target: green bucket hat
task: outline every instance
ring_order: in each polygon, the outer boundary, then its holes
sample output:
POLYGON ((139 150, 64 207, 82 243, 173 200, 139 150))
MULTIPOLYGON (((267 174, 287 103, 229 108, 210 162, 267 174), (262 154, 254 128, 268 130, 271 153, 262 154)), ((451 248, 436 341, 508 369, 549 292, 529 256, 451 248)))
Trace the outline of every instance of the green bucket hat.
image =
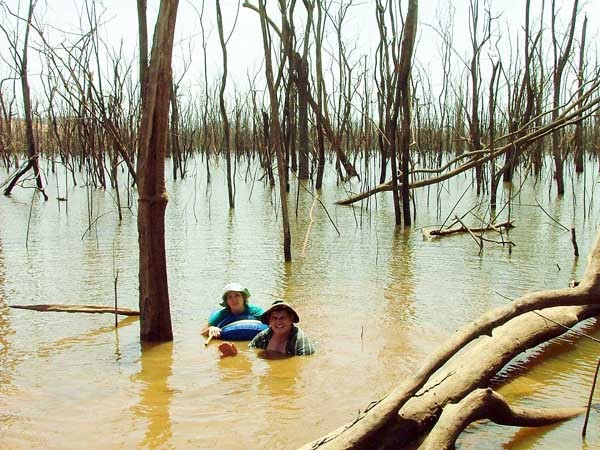
POLYGON ((228 283, 223 289, 222 300, 223 301, 219 304, 224 307, 227 307, 227 294, 230 292, 240 292, 243 296, 246 302, 251 295, 250 291, 239 283, 228 283))

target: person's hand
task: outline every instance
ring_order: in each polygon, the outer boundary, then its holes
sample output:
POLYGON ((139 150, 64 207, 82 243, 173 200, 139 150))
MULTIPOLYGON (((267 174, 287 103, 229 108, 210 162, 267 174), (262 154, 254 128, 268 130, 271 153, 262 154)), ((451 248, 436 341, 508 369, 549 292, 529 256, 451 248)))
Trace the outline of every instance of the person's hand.
POLYGON ((238 352, 237 348, 234 343, 226 342, 221 342, 223 343, 219 344, 218 349, 220 352, 222 357, 232 356, 236 356, 238 352))
POLYGON ((208 337, 211 338, 216 338, 220 337, 221 333, 221 329, 218 327, 214 326, 210 326, 208 330, 208 337))

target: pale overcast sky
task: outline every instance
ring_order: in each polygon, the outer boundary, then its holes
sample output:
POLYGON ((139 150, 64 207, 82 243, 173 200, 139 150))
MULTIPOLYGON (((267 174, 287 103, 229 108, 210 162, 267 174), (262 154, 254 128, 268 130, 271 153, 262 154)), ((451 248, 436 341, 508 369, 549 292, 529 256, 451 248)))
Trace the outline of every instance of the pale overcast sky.
MULTIPOLYGON (((244 7, 236 0, 222 0, 223 20, 226 33, 233 27, 238 5, 239 9, 236 26, 228 45, 228 60, 231 84, 234 80, 242 91, 247 89, 246 72, 257 73, 262 80, 262 44, 258 14, 244 7)), ((422 0, 419 4, 419 17, 418 40, 415 56, 419 63, 433 78, 439 69, 439 37, 432 28, 447 20, 448 5, 455 9, 454 40, 458 55, 469 56, 468 0, 422 0)), ((189 70, 181 85, 194 86, 202 85, 204 79, 200 20, 201 0, 180 0, 176 31, 177 43, 174 55, 175 75, 181 74, 184 60, 191 61, 189 70)), ((122 41, 125 55, 135 63, 137 42, 137 13, 135 0, 96 0, 98 14, 104 22, 100 35, 115 49, 122 41)), ((353 1, 345 22, 343 34, 349 48, 356 47, 351 57, 356 61, 363 54, 373 55, 378 41, 378 34, 375 16, 374 0, 353 1)), ((45 25, 56 29, 46 28, 51 42, 57 43, 64 38, 62 31, 73 32, 90 28, 86 23, 79 25, 84 2, 80 0, 38 0, 36 12, 39 21, 45 25)), ((512 45, 517 45, 516 38, 522 39, 525 0, 492 0, 491 7, 494 12, 501 15, 495 26, 501 31, 503 38, 503 51, 508 52, 508 36, 513 40, 512 45)), ((205 3, 204 16, 205 30, 208 40, 208 60, 209 84, 221 75, 222 59, 216 26, 215 1, 210 0, 205 3)), ((594 0, 584 0, 579 2, 581 13, 576 34, 578 40, 584 15, 588 16, 588 42, 591 47, 588 58, 593 65, 596 60, 598 29, 598 20, 593 13, 594 0)), ((559 13, 560 29, 564 29, 572 8, 573 0, 556 0, 559 13)), ((152 33, 159 0, 148 0, 149 30, 152 33)), ((15 11, 21 2, 21 14, 25 14, 26 0, 0 0, 15 11)), ((539 21, 542 0, 532 0, 532 21, 539 21)), ((302 2, 298 0, 296 8, 299 14, 296 25, 297 34, 301 35, 303 31, 301 15, 304 9, 302 2)), ((338 10, 340 1, 333 1, 331 11, 338 10)), ((546 0, 546 16, 550 6, 551 0, 546 0)), ((487 50, 482 56, 482 60, 490 57, 487 50)), ((334 35, 329 37, 332 44, 328 48, 333 48, 334 35)), ((548 32, 545 37, 547 45, 551 36, 548 32)), ((279 23, 276 11, 272 17, 279 23)), ((268 3, 273 7, 277 3, 272 0, 268 3)), ((517 43, 521 52, 522 40, 517 43)), ((3 15, 0 19, 7 21, 7 16, 3 15)), ((482 10, 484 1, 480 0, 482 10)), ((5 77, 4 71, 0 76, 5 77)))

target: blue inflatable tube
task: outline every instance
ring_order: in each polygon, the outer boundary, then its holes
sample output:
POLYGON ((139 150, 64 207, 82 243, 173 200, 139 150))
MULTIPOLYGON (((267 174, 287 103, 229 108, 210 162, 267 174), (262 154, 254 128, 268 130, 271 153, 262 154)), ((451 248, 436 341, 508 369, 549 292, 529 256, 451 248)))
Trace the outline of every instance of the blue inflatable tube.
POLYGON ((255 319, 243 319, 227 324, 221 328, 221 334, 220 338, 223 340, 236 340, 241 341, 253 339, 259 332, 269 327, 260 321, 255 319))

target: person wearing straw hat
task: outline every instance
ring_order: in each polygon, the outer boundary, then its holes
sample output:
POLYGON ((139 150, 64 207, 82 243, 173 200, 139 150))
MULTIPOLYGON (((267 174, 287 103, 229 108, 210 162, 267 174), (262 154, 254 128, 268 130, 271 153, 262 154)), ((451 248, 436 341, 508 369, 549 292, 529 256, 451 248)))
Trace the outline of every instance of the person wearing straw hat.
POLYGON ((220 337, 221 333, 221 327, 227 324, 235 322, 236 320, 249 319, 255 319, 259 320, 264 312, 263 308, 247 302, 251 295, 249 289, 238 283, 234 282, 226 285, 223 290, 220 304, 223 308, 212 313, 208 320, 208 324, 201 334, 211 339, 220 337))
POLYGON ((295 325, 300 319, 296 311, 286 302, 280 300, 274 302, 261 316, 260 320, 269 326, 269 328, 258 333, 250 343, 249 347, 261 349, 290 356, 303 355, 309 355, 315 353, 315 345, 304 333, 300 328, 295 325))

